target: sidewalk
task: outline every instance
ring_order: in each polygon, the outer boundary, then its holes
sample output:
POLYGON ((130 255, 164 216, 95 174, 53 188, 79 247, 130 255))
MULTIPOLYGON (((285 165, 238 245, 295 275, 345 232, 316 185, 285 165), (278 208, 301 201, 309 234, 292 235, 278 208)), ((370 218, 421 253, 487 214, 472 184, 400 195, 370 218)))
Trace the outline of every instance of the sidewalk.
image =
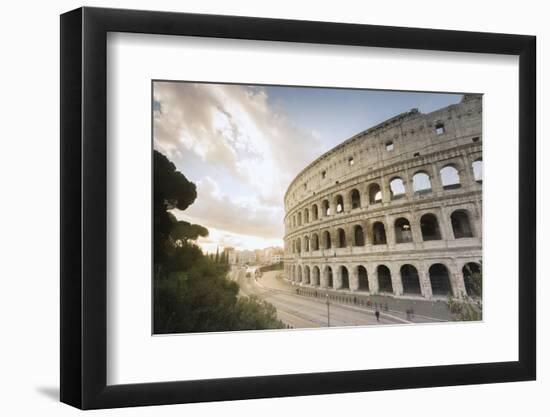
POLYGON ((289 282, 279 277, 268 277, 272 278, 262 282, 263 285, 274 289, 290 291, 294 292, 298 295, 325 299, 328 293, 331 303, 335 303, 353 306, 374 311, 376 307, 383 313, 388 313, 401 319, 416 323, 452 321, 452 316, 447 307, 446 300, 426 300, 420 297, 410 298, 396 298, 392 296, 380 295, 371 295, 358 292, 347 292, 304 286, 293 285, 289 282), (413 314, 407 314, 407 310, 412 310, 413 314))

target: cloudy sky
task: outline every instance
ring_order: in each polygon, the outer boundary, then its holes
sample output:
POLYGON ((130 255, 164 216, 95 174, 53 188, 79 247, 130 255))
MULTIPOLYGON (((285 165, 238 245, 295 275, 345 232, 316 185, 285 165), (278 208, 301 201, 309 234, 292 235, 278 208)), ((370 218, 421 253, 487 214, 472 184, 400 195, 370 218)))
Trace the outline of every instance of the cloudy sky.
POLYGON ((173 212, 178 218, 203 225, 209 229, 210 236, 198 242, 208 253, 229 246, 241 249, 251 249, 282 245, 284 212, 283 197, 289 183, 300 170, 324 152, 357 133, 399 113, 415 108, 427 112, 459 101, 462 95, 296 87, 238 85, 178 82, 155 82, 153 103, 154 121, 154 148, 165 154, 188 179, 196 183, 198 198, 187 210, 173 212))

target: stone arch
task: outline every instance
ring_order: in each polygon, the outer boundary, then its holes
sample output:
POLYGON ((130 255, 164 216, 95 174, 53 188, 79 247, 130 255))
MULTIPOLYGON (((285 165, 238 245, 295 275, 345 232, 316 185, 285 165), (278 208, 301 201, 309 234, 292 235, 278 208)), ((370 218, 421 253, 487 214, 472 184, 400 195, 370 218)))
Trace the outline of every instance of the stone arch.
POLYGON ((353 229, 354 233, 354 246, 363 246, 365 245, 365 241, 363 227, 360 225, 355 225, 353 229))
POLYGON ((300 212, 298 212, 297 217, 298 226, 301 226, 302 224, 302 213, 300 212))
POLYGON ((458 170, 454 164, 449 164, 442 167, 440 171, 441 183, 444 189, 453 189, 461 187, 460 175, 458 170))
POLYGON ((331 214, 330 211, 330 204, 328 200, 329 199, 324 199, 321 204, 322 206, 322 210, 323 216, 328 216, 331 214))
POLYGON ((305 236, 304 239, 304 250, 305 252, 309 252, 310 250, 310 240, 309 236, 305 236))
POLYGON ((303 283, 309 285, 310 283, 310 267, 306 265, 303 268, 303 283))
POLYGON ((320 284, 320 271, 318 266, 313 266, 311 269, 311 284, 314 286, 319 286, 320 284))
POLYGON ((328 230, 325 230, 322 235, 323 239, 323 248, 326 249, 331 249, 332 245, 330 233, 328 230))
POLYGON ((313 204, 312 209, 312 219, 314 220, 318 220, 319 216, 318 208, 317 204, 313 204))
POLYGON ((352 209, 356 209, 361 207, 361 198, 360 193, 357 189, 353 188, 350 193, 351 207, 352 209))
POLYGON ((437 240, 441 240, 441 235, 438 220, 435 214, 429 213, 425 213, 420 219, 420 225, 421 229, 422 237, 424 241, 437 240))
POLYGON ((432 292, 433 295, 445 296, 452 295, 452 290, 448 268, 444 264, 440 263, 437 263, 430 266, 429 271, 429 275, 432 292))
POLYGON ((343 195, 337 194, 334 200, 335 206, 335 211, 336 213, 340 213, 344 212, 344 200, 342 196, 343 195))
POLYGON ((391 199, 397 199, 402 198, 405 194, 405 188, 404 181, 399 177, 395 177, 391 179, 389 184, 390 190, 391 199))
POLYGON ((346 237, 345 230, 342 228, 338 228, 337 231, 337 244, 338 248, 345 248, 346 246, 346 237))
POLYGON ((401 218, 396 219, 394 224, 395 234, 395 239, 396 243, 408 243, 413 241, 412 235, 412 231, 411 226, 409 220, 403 217, 399 217, 401 218))
POLYGON ((369 291, 369 286, 367 269, 362 265, 359 265, 357 268, 358 286, 358 290, 363 291, 369 291))
POLYGON ((403 294, 421 294, 421 289, 419 277, 417 269, 413 265, 407 264, 401 265, 400 271, 403 289, 403 294))
POLYGON ((298 238, 296 240, 296 251, 297 253, 301 253, 301 240, 302 239, 298 238))
POLYGON ((331 267, 327 265, 324 270, 325 284, 327 288, 333 288, 334 286, 334 281, 333 272, 331 267))
POLYGON ((379 221, 373 223, 372 229, 373 243, 375 245, 381 244, 385 244, 387 243, 385 227, 383 223, 379 221))
POLYGON ((386 265, 378 265, 376 270, 379 290, 379 292, 393 293, 393 286, 392 284, 391 273, 389 269, 386 265))
POLYGON ((304 210, 304 223, 306 223, 306 224, 310 222, 310 217, 309 210, 310 209, 306 208, 304 210))
POLYGON ((349 272, 346 266, 340 266, 340 288, 343 289, 350 289, 349 272))
POLYGON ((317 233, 314 233, 311 238, 311 245, 312 251, 316 251, 319 250, 319 237, 317 233))
POLYGON ((454 236, 456 239, 463 238, 468 238, 473 237, 473 233, 471 225, 469 213, 465 209, 460 209, 452 212, 451 217, 451 223, 453 231, 454 236))
POLYGON ((372 204, 380 203, 382 200, 382 194, 380 186, 378 183, 373 183, 369 185, 368 189, 369 203, 372 204))
POLYGON ((462 271, 465 289, 468 296, 481 296, 481 265, 477 263, 473 262, 469 262, 463 266, 462 271), (477 279, 480 283, 475 283, 477 279))
POLYGON ((419 171, 415 173, 412 179, 413 183, 413 192, 418 193, 428 192, 432 190, 431 181, 429 174, 424 171, 419 171))

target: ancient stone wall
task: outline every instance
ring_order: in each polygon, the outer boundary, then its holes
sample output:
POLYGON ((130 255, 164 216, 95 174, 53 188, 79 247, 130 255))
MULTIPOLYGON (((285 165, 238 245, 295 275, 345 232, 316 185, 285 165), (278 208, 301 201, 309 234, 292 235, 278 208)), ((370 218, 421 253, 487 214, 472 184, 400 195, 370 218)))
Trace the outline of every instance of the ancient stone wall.
POLYGON ((477 95, 465 95, 461 102, 426 114, 414 110, 401 114, 358 134, 329 151, 307 166, 291 183, 285 195, 285 276, 294 283, 354 292, 385 293, 400 297, 461 297, 471 292, 471 273, 479 271, 482 253, 482 97, 477 95))

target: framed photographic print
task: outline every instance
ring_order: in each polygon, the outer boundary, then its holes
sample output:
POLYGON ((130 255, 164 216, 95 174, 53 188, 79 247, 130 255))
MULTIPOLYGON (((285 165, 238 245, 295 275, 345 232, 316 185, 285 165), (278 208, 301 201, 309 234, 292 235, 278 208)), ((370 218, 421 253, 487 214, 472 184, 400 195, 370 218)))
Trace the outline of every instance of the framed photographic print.
POLYGON ((535 318, 535 37, 526 36, 243 17, 91 8, 82 8, 61 15, 61 401, 85 409, 531 380, 536 376, 535 318))

